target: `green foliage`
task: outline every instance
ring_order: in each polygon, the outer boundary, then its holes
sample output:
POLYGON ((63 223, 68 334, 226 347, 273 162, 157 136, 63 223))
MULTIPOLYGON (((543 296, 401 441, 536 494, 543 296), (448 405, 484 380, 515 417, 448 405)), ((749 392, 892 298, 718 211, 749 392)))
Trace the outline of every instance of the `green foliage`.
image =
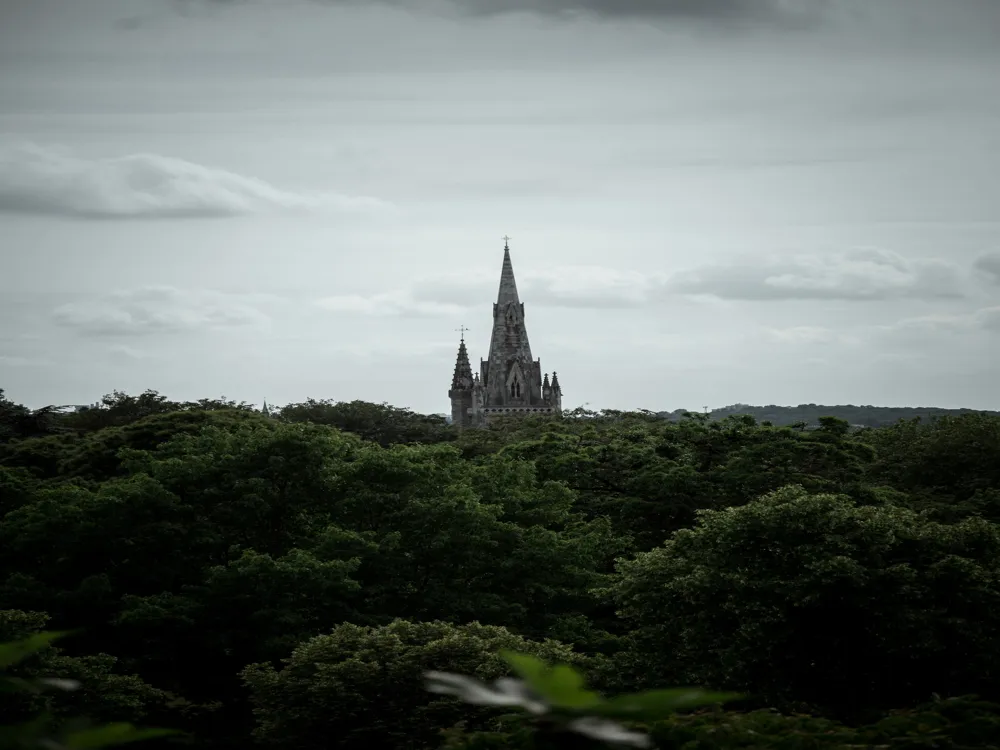
POLYGON ((514 650, 550 660, 585 666, 588 660, 554 641, 530 642, 500 627, 472 624, 456 625, 440 622, 417 623, 399 620, 378 628, 341 625, 298 646, 279 671, 269 664, 250 665, 242 675, 252 694, 257 724, 255 740, 269 747, 293 747, 303 750, 327 748, 333 736, 341 748, 393 747, 402 749, 431 747, 440 730, 463 720, 469 728, 487 728, 493 714, 485 709, 469 709, 449 699, 431 695, 424 690, 423 674, 431 669, 471 674, 482 680, 496 679, 507 673, 507 665, 498 653, 503 650, 514 650))
POLYGON ((971 695, 926 703, 913 708, 895 710, 872 725, 860 728, 857 732, 857 744, 903 750, 997 750, 1000 746, 1000 705, 977 699, 971 695))
POLYGON ((99 402, 85 409, 66 415, 63 422, 67 427, 86 432, 92 432, 111 427, 123 427, 143 420, 151 416, 194 411, 198 412, 219 410, 247 412, 251 412, 255 410, 250 404, 224 399, 202 399, 196 402, 175 402, 153 390, 147 390, 136 397, 120 391, 115 391, 102 397, 99 402))
MULTIPOLYGON (((130 724, 121 722, 95 726, 87 719, 59 717, 56 702, 48 700, 53 691, 69 692, 87 688, 87 675, 81 680, 58 676, 33 676, 33 672, 65 669, 67 660, 52 656, 52 643, 68 634, 48 631, 35 633, 19 640, 0 643, 0 691, 6 699, 0 713, 0 748, 13 750, 17 748, 47 748, 51 750, 89 750, 174 735, 175 731, 159 729, 138 729, 130 724), (15 669, 35 655, 44 656, 48 651, 51 658, 35 666, 28 676, 4 673, 15 669), (25 703, 11 698, 28 697, 32 717, 17 717, 18 709, 23 709, 25 703), (9 723, 13 719, 18 723, 9 723)), ((0 612, 0 627, 6 631, 37 627, 44 623, 45 617, 34 613, 0 612)), ((120 686, 104 684, 98 694, 103 698, 120 686)))
POLYGON ((82 632, 10 668, 13 679, 78 680, 79 690, 17 693, 2 708, 26 720, 43 710, 59 722, 82 713, 103 722, 147 722, 183 728, 200 749, 245 750, 255 727, 262 743, 290 747, 388 742, 414 748, 584 747, 596 737, 506 718, 485 707, 469 708, 423 690, 421 672, 447 670, 493 680, 510 669, 496 650, 511 650, 583 670, 590 688, 559 666, 544 674, 567 681, 549 701, 583 701, 588 694, 629 695, 633 709, 682 695, 653 689, 680 683, 748 694, 748 706, 783 710, 684 712, 650 725, 660 747, 975 747, 995 724, 998 623, 997 530, 1000 519, 1000 418, 986 413, 897 423, 900 412, 818 406, 681 415, 579 409, 552 417, 498 420, 487 429, 456 432, 441 419, 382 404, 309 400, 267 413, 225 399, 179 402, 149 391, 136 396, 114 392, 86 411, 32 410, 0 397, 0 638, 20 641, 48 628, 82 632), (922 704, 933 694, 983 696, 922 704), (891 426, 860 430, 865 415, 891 426))
POLYGON ((687 750, 847 750, 851 748, 874 747, 858 743, 856 734, 847 727, 834 721, 800 714, 786 716, 770 710, 760 710, 747 713, 715 711, 676 716, 653 725, 649 730, 656 748, 687 750))
POLYGON ((0 639, 7 641, 0 651, 0 668, 9 671, 4 680, 13 681, 23 689, 21 695, 11 697, 0 710, 0 722, 27 721, 32 716, 42 713, 64 718, 80 714, 102 721, 111 721, 116 719, 141 720, 167 703, 169 696, 146 683, 135 675, 119 674, 116 670, 118 659, 108 654, 70 656, 51 644, 69 633, 43 630, 49 619, 45 613, 0 609, 0 639), (72 686, 71 691, 36 690, 32 686, 72 686))
POLYGON ((991 690, 1000 661, 1000 647, 994 635, 1000 631, 1000 528, 975 518, 942 526, 906 508, 858 506, 845 496, 810 494, 799 488, 787 488, 741 507, 702 512, 696 528, 677 532, 663 547, 622 562, 613 593, 624 617, 635 626, 631 658, 644 679, 681 681, 743 691, 784 707, 807 705, 848 717, 911 703, 939 690, 946 694, 991 690))
POLYGON ((542 700, 553 712, 644 722, 658 721, 679 711, 731 701, 742 696, 732 693, 714 693, 699 689, 681 688, 654 690, 604 699, 596 692, 586 689, 584 675, 569 664, 549 665, 533 655, 507 651, 500 653, 513 671, 521 677, 530 690, 542 700))
MULTIPOLYGON (((772 710, 759 710, 748 712, 713 710, 674 714, 667 719, 650 724, 648 729, 653 747, 663 750, 995 750, 1000 747, 1000 705, 967 697, 932 701, 913 708, 894 711, 874 723, 855 727, 827 719, 801 714, 784 715, 772 710)), ((483 732, 457 728, 446 732, 446 750, 533 750, 540 745, 529 726, 518 730, 483 732)))
POLYGON ((384 404, 375 404, 356 400, 349 402, 319 401, 310 399, 302 403, 288 405, 280 409, 277 415, 280 420, 291 422, 307 422, 326 425, 357 435, 364 440, 376 443, 384 447, 396 444, 410 444, 414 443, 431 444, 456 440, 457 433, 441 416, 416 414, 408 409, 403 409, 384 404))
MULTIPOLYGON (((801 404, 797 406, 754 406, 743 403, 711 410, 708 416, 712 419, 724 419, 730 416, 750 416, 760 421, 767 421, 778 426, 791 426, 799 422, 805 426, 818 426, 823 418, 830 417, 840 419, 855 427, 874 428, 891 426, 901 421, 920 420, 929 421, 943 417, 953 417, 965 414, 986 414, 996 418, 1000 413, 979 411, 968 409, 950 409, 927 407, 884 407, 868 405, 831 405, 801 404)), ((678 410, 664 415, 673 419, 682 419, 686 410, 678 410)))
POLYGON ((635 540, 637 549, 648 550, 662 543, 672 532, 691 525, 700 509, 734 506, 793 483, 817 491, 840 490, 858 494, 866 465, 872 459, 873 449, 850 436, 843 422, 828 419, 818 431, 759 427, 751 417, 732 417, 715 423, 699 417, 673 423, 645 413, 604 415, 544 424, 536 429, 526 426, 501 451, 501 455, 534 461, 541 479, 563 482, 579 495, 577 506, 592 516, 606 516, 613 520, 617 532, 635 540))
POLYGON ((968 414, 954 417, 943 417, 925 425, 917 421, 903 422, 887 429, 869 431, 862 436, 863 440, 874 448, 877 458, 868 469, 873 480, 890 485, 914 496, 914 504, 948 520, 967 514, 981 515, 995 522, 1000 522, 1000 428, 1000 419, 984 414, 968 414))
POLYGON ((539 485, 530 473, 521 475, 514 494, 498 505, 496 491, 485 485, 494 466, 476 472, 449 446, 396 446, 387 450, 370 446, 361 449, 354 460, 340 469, 328 496, 334 508, 331 520, 339 529, 352 531, 372 545, 362 551, 360 577, 370 612, 378 615, 428 620, 479 621, 508 625, 539 636, 553 620, 553 603, 560 600, 584 609, 593 605, 587 588, 601 580, 596 570, 615 544, 607 524, 573 519, 567 512, 566 495, 559 486, 539 485), (521 517, 525 525, 504 518, 521 517))
MULTIPOLYGON (((6 669, 22 661, 31 655, 50 645, 54 641, 68 633, 48 632, 46 633, 37 633, 20 641, 16 641, 0 644, 0 668, 6 669)), ((4 678, 9 682, 11 678, 4 678)))
MULTIPOLYGON (((532 654, 505 651, 500 654, 520 679, 502 678, 489 685, 465 675, 436 671, 426 673, 428 691, 437 694, 452 695, 474 706, 512 707, 529 712, 535 731, 532 744, 537 746, 566 747, 589 746, 597 742, 644 747, 650 746, 649 737, 642 732, 629 729, 620 722, 652 722, 680 711, 730 700, 738 696, 693 689, 658 690, 619 696, 608 700, 586 686, 586 677, 571 664, 550 665, 532 654)), ((466 736, 466 723, 452 728, 450 745, 461 746, 466 736)), ((490 736, 480 732, 477 739, 490 736)), ((481 743, 473 740, 474 747, 481 743)))
POLYGON ((806 715, 782 715, 772 710, 761 710, 745 713, 714 711, 675 716, 653 725, 650 731, 656 747, 689 750, 727 750, 739 748, 750 750, 808 750, 823 748, 834 750, 859 750, 863 748, 876 748, 880 750, 994 750, 1000 746, 1000 705, 965 697, 928 702, 911 709, 896 710, 874 723, 856 727, 806 715))
POLYGON ((0 445, 17 440, 40 437, 54 433, 66 432, 70 429, 64 424, 66 407, 48 406, 32 410, 23 405, 15 403, 5 397, 3 389, 0 389, 0 445))
POLYGON ((153 450, 163 443, 186 434, 196 434, 205 427, 212 426, 228 429, 244 423, 265 425, 269 422, 262 416, 247 410, 221 408, 209 410, 201 409, 156 414, 117 426, 86 433, 74 432, 17 441, 0 446, 0 460, 7 467, 22 467, 38 478, 48 480, 69 478, 98 482, 128 474, 121 460, 121 452, 130 450, 153 450))
POLYGON ((0 519, 10 512, 31 502, 38 483, 30 473, 21 468, 4 466, 0 465, 0 519))

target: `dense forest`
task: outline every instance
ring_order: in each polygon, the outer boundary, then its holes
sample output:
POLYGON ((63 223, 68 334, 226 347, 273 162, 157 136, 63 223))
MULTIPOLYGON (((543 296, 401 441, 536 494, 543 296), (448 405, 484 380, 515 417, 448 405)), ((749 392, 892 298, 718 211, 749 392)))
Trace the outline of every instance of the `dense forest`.
MULTIPOLYGON (((761 422, 767 422, 779 426, 789 426, 803 424, 809 427, 819 427, 822 417, 834 417, 845 421, 853 427, 878 427, 894 425, 901 420, 928 419, 965 414, 985 413, 970 409, 954 409, 919 407, 885 407, 869 405, 831 405, 801 404, 797 406, 780 406, 776 405, 758 406, 743 404, 736 404, 707 411, 710 418, 716 420, 734 416, 749 415, 761 422)), ((660 416, 674 420, 684 419, 688 411, 683 409, 670 412, 661 412, 660 416)), ((985 412, 999 417, 1000 412, 985 412)))
MULTIPOLYGON (((137 396, 114 392, 87 410, 27 409, 0 394, 0 643, 0 664, 10 685, 78 684, 78 689, 6 692, 0 704, 0 730, 45 716, 56 725, 78 717, 179 730, 140 746, 207 748, 470 750, 598 747, 647 739, 657 748, 1000 748, 1000 414, 972 412, 900 420, 866 409, 873 424, 843 413, 803 413, 784 421, 777 407, 732 407, 729 415, 574 410, 559 417, 504 421, 460 434, 442 418, 375 403, 310 401, 267 410, 222 399, 179 403, 150 390, 137 396), (617 737, 571 716, 598 712, 597 698, 576 683, 576 674, 603 697, 659 690, 617 705, 625 730, 617 737), (464 686, 464 701, 429 687, 428 673, 464 686), (532 692, 482 685, 515 673, 532 692), (667 690, 690 687, 727 693, 708 695, 667 690), (10 644, 35 644, 15 658, 10 644), (56 641, 38 634, 71 631, 56 641)), ((17 745, 0 731, 0 747, 95 747, 91 741, 17 745)))

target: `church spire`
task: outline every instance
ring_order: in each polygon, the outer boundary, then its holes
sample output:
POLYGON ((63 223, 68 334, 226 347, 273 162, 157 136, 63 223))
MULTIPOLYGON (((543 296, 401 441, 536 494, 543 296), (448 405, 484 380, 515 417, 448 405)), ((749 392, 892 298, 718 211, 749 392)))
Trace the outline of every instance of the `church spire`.
POLYGON ((497 368, 506 367, 506 363, 515 358, 528 362, 533 360, 524 321, 524 306, 519 300, 509 249, 509 237, 505 237, 504 254, 497 301, 493 307, 494 323, 491 338, 488 359, 497 368))
POLYGON ((494 416, 561 414, 561 388, 554 372, 551 381, 542 373, 540 361, 533 358, 525 324, 525 309, 519 298, 510 255, 509 238, 505 236, 502 268, 497 300, 493 306, 493 319, 488 357, 480 360, 478 375, 473 375, 464 341, 464 326, 460 330, 462 334, 449 396, 452 408, 452 422, 460 429, 488 424, 494 416))
POLYGON ((507 303, 511 303, 520 304, 509 249, 509 237, 505 235, 503 238, 505 242, 503 263, 502 268, 497 300, 497 305, 503 305, 507 303))
POLYGON ((468 329, 463 328, 453 377, 452 388, 456 390, 461 389, 471 388, 473 381, 473 376, 468 354, 464 340, 464 331, 468 329))
POLYGON ((461 337, 449 396, 452 407, 452 423, 461 429, 478 423, 479 417, 476 408, 480 401, 476 399, 480 389, 479 382, 473 375, 464 338, 465 329, 464 325, 460 327, 461 337))

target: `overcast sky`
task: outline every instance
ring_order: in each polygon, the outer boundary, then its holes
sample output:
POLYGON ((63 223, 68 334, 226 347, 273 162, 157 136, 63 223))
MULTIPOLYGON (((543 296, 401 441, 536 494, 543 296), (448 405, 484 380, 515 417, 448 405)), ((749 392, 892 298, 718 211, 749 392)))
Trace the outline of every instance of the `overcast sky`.
POLYGON ((177 400, 219 396, 280 404, 314 398, 382 400, 424 412, 445 412, 461 324, 474 362, 485 355, 507 233, 533 351, 547 372, 558 370, 566 407, 672 409, 744 403, 845 403, 1000 408, 1000 0, 393 0, 0 0, 0 385, 11 399, 31 405, 90 403, 109 391, 155 389, 177 400))

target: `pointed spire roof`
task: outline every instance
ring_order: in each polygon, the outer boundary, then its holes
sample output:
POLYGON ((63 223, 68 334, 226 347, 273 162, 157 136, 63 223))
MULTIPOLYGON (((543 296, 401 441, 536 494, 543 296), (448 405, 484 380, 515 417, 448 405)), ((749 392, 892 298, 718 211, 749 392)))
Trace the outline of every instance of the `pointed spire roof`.
POLYGON ((463 335, 459 347, 457 356, 452 385, 452 389, 457 389, 471 387, 473 380, 473 375, 463 335))
MULTIPOLYGON (((504 237, 505 242, 503 263, 497 301, 494 307, 494 317, 488 359, 488 365, 484 377, 486 387, 490 389, 492 381, 490 372, 495 373, 492 377, 502 379, 508 362, 515 359, 528 363, 533 361, 527 333, 524 322, 524 311, 518 295, 509 250, 508 237, 504 237)), ((498 379, 495 387, 500 388, 498 379)))
POLYGON ((561 393, 561 387, 558 380, 557 373, 553 372, 551 384, 552 389, 558 393, 561 393))
POLYGON ((504 237, 505 242, 502 269, 497 300, 497 305, 503 305, 510 302, 516 303, 520 302, 517 290, 509 249, 508 238, 504 237))

